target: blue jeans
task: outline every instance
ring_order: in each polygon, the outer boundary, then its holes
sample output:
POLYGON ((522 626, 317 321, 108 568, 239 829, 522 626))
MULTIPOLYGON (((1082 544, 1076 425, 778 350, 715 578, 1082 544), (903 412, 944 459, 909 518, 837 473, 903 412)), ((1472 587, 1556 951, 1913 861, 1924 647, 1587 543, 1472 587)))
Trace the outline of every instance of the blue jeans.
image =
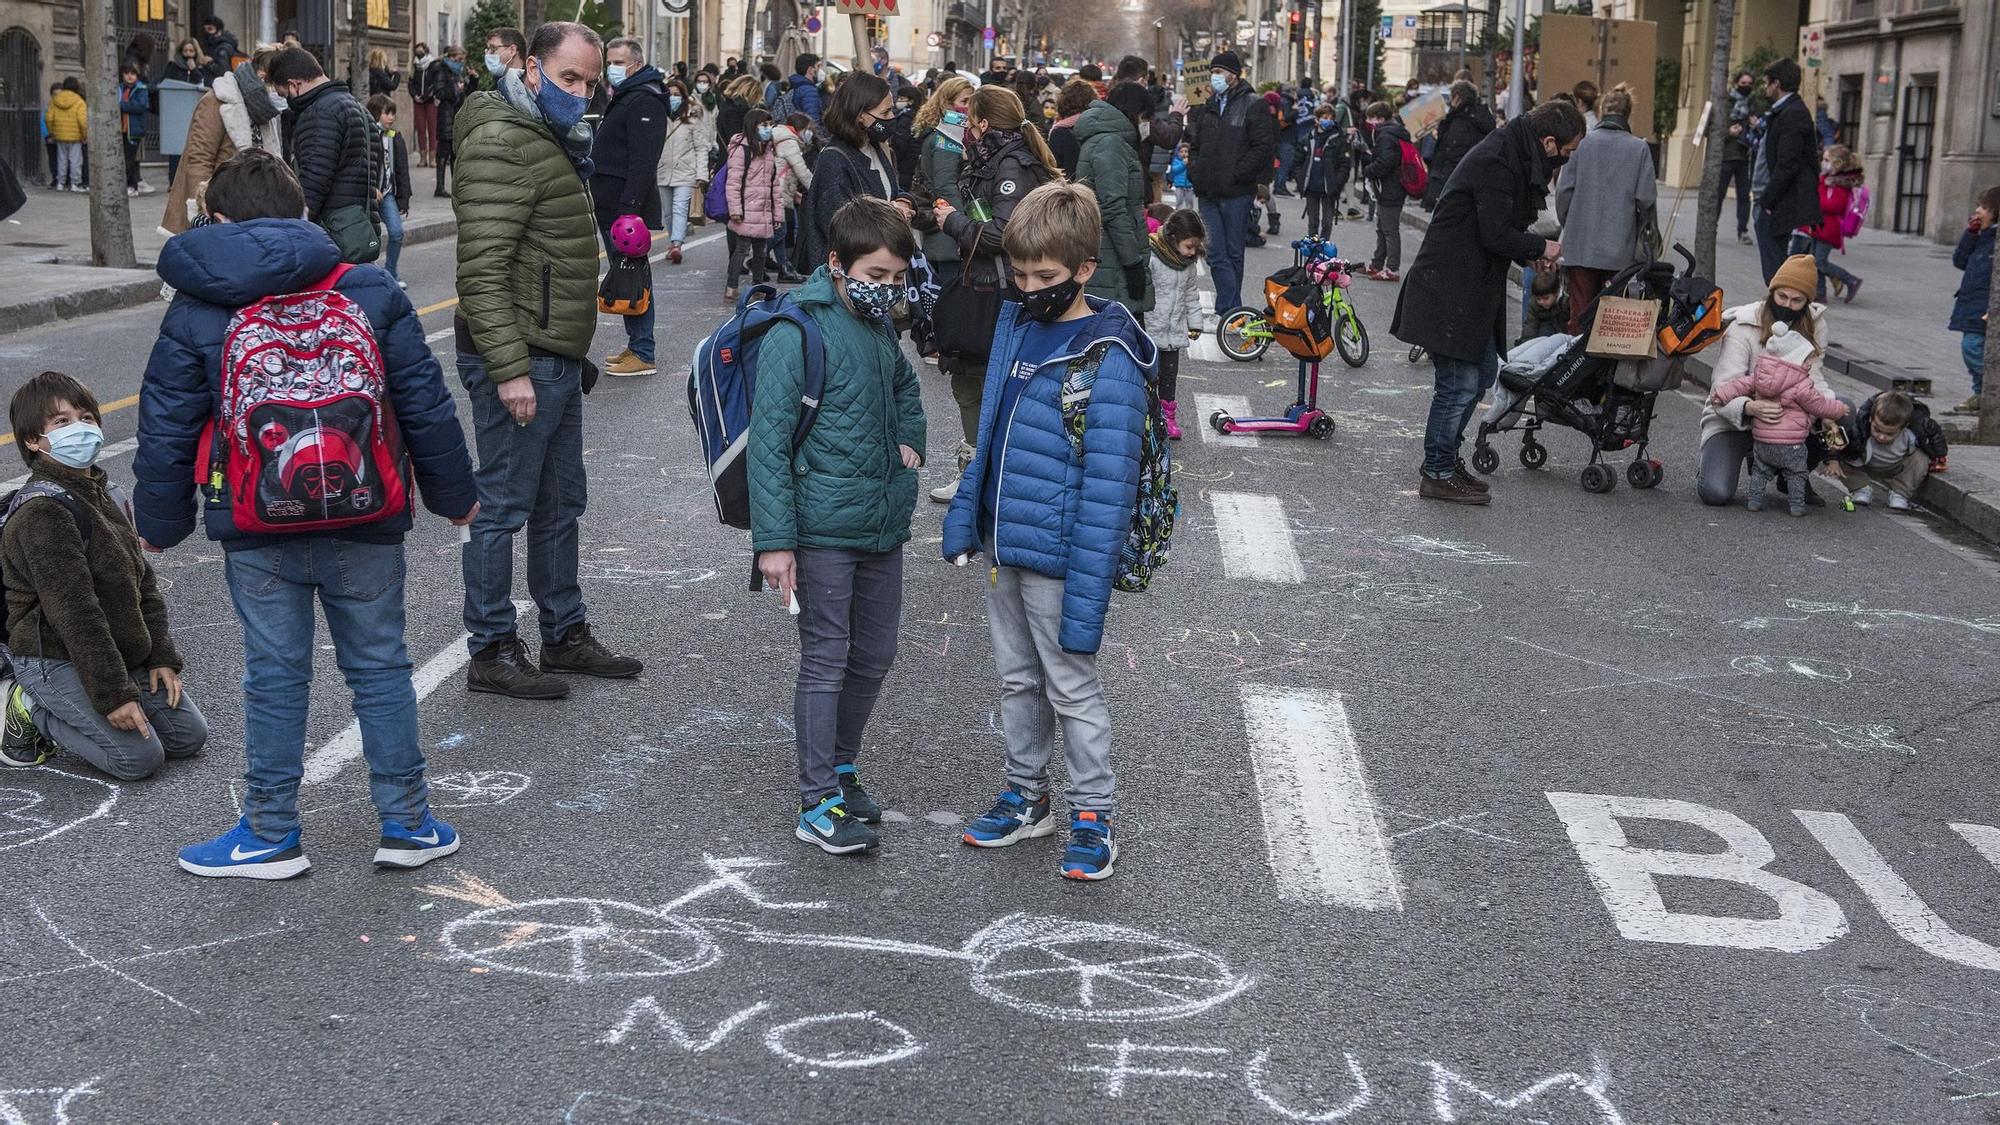
POLYGON ((1961 334, 1961 354, 1971 380, 1972 394, 1976 397, 1983 394, 1984 353, 1985 334, 1967 332, 1961 334))
POLYGON ((586 613, 578 578, 578 520, 586 508, 586 474, 583 458, 581 361, 537 355, 530 368, 538 408, 531 424, 519 427, 501 401, 481 358, 460 354, 457 367, 470 401, 479 464, 475 477, 480 509, 461 552, 465 587, 464 620, 473 653, 517 631, 513 594, 513 538, 526 527, 528 588, 539 609, 540 636, 545 644, 557 642, 565 631, 585 621, 586 613))
POLYGON ((1499 368, 1499 355, 1489 341, 1481 357, 1473 362, 1431 353, 1434 368, 1434 390, 1425 433, 1423 475, 1437 479, 1449 478, 1455 470, 1464 431, 1481 399, 1494 382, 1499 368))
POLYGON ((227 552, 224 577, 244 633, 244 737, 247 765, 243 812, 253 831, 265 840, 278 840, 298 826, 297 791, 302 777, 315 637, 315 598, 324 613, 338 664, 351 691, 375 806, 382 819, 414 828, 419 825, 429 802, 411 663, 405 643, 405 556, 402 544, 367 544, 303 535, 274 546, 227 552))
POLYGON ((1200 214, 1208 232, 1207 258, 1216 288, 1215 309, 1218 314, 1240 306, 1245 245, 1253 197, 1248 195, 1220 199, 1200 198, 1200 214))
POLYGON ((1290 190, 1292 185, 1292 171, 1296 153, 1297 138, 1294 134, 1296 130, 1289 130, 1280 136, 1278 146, 1278 168, 1274 190, 1290 190))
POLYGON ((385 244, 386 268, 393 278, 398 276, 398 265, 404 238, 404 222, 394 196, 385 194, 379 204, 379 211, 385 227, 385 244))
POLYGON ((1767 286, 1787 255, 1789 243, 1789 232, 1772 230, 1772 216, 1759 205, 1753 214, 1753 233, 1759 254, 1761 274, 1767 286))
POLYGON ((1789 249, 1792 254, 1809 254, 1814 257, 1818 271, 1818 280, 1815 301, 1826 302, 1829 281, 1837 281, 1850 287, 1860 278, 1831 260, 1832 245, 1807 234, 1795 232, 1789 249))
POLYGON ((684 242, 693 190, 693 185, 659 187, 663 210, 668 222, 670 243, 677 244, 684 242))
MULTIPOLYGON (((655 325, 655 303, 649 303, 646 311, 638 315, 623 317, 629 350, 648 363, 654 363, 656 358, 655 325)), ((610 239, 610 220, 600 215, 600 236, 608 256, 615 255, 610 239)))

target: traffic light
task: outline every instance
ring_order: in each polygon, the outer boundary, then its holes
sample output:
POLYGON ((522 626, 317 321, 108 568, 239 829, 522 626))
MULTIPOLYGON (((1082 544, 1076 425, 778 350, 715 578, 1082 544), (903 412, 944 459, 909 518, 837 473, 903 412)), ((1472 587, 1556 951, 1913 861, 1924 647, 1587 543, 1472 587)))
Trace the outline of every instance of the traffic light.
POLYGON ((1290 43, 1299 44, 1303 42, 1303 20, 1301 11, 1294 9, 1289 13, 1289 22, 1288 39, 1290 43))

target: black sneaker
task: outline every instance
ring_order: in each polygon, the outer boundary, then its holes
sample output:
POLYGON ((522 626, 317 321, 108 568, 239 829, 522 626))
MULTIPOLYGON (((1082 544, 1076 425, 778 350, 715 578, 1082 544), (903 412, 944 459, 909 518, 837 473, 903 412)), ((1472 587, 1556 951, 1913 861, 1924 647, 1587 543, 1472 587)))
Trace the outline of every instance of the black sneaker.
POLYGON ((558 700, 568 697, 569 685, 537 669, 529 658, 524 644, 517 634, 510 634, 475 653, 466 673, 468 691, 497 694, 519 699, 558 700))
POLYGON ((1483 494, 1490 492, 1490 487, 1488 483, 1473 473, 1462 458, 1458 458, 1456 462, 1452 480, 1461 487, 1483 494))
POLYGON ((638 659, 614 654, 594 638, 587 623, 581 623, 568 629, 556 643, 543 645, 541 656, 541 667, 544 672, 576 673, 611 679, 623 679, 635 677, 643 671, 643 665, 638 659))
POLYGON ((837 777, 848 815, 866 824, 872 825, 879 824, 882 819, 882 810, 880 805, 863 787, 858 779, 858 773, 853 765, 836 766, 837 777))
POLYGON ((879 837, 874 830, 849 814, 840 795, 834 794, 809 807, 802 807, 795 831, 796 837, 830 854, 850 854, 873 849, 879 845, 879 837))

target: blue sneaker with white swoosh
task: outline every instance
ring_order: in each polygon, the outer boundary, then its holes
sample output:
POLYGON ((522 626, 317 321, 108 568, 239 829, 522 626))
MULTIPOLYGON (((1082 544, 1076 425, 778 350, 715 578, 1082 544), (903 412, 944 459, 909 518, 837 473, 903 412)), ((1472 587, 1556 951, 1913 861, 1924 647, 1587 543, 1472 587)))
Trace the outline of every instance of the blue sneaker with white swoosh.
POLYGON ((183 848, 179 854, 179 866, 190 873, 211 878, 231 877, 270 880, 289 879, 304 872, 311 866, 302 849, 300 831, 295 828, 280 841, 268 841, 255 834, 244 819, 237 826, 213 840, 183 848))
POLYGON ((379 847, 373 858, 377 868, 415 868, 456 852, 460 848, 461 838, 455 830, 427 809, 420 825, 413 830, 393 821, 383 822, 379 847))

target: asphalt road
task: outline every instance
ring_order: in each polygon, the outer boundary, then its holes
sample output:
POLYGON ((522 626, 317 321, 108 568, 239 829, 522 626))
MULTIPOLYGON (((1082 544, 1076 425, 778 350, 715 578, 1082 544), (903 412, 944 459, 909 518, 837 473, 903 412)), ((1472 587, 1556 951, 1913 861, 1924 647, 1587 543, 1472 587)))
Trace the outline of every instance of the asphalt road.
MULTIPOLYGON (((141 784, 113 785, 72 759, 0 778, 0 1122, 531 1121, 1903 1122, 2000 1121, 2000 813, 1994 809, 1996 563, 1923 516, 1704 509, 1692 494, 1696 403, 1663 394, 1654 447, 1668 474, 1656 491, 1581 492, 1582 438, 1551 430, 1546 470, 1521 469, 1508 438, 1489 510, 1425 504, 1413 489, 1430 373, 1387 337, 1392 287, 1355 282, 1377 351, 1365 369, 1326 368, 1333 439, 1186 440, 1176 447, 1184 505, 1171 565, 1148 594, 1117 596, 1102 663, 1115 713, 1122 860, 1107 884, 1058 880, 1059 840, 975 853, 956 834, 998 789, 1001 759, 980 574, 935 560, 942 508, 917 512, 899 660, 873 728, 863 774, 892 811, 878 855, 834 860, 791 838, 793 623, 771 597, 748 594, 746 538, 713 522, 676 371, 720 312, 722 249, 709 227, 681 268, 659 267, 663 374, 601 384, 587 406, 586 590, 597 632, 649 665, 636 682, 579 684, 568 702, 544 706, 466 694, 453 674, 421 704, 437 802, 468 841, 461 855, 416 873, 377 874, 364 769, 324 750, 351 718, 336 668, 320 660, 308 746, 324 779, 301 794, 312 875, 284 885, 200 881, 175 869, 174 850, 228 826, 240 771, 240 642, 213 544, 186 543, 161 561, 192 689, 214 725, 209 752, 141 784)), ((0 342, 0 387, 49 366, 80 374, 110 403, 135 393, 161 307, 54 325, 0 342)), ((418 666, 460 645, 457 533, 429 518, 410 538, 410 646, 418 666)), ((1275 356, 1256 364, 1189 364, 1182 399, 1282 407, 1293 371, 1275 356)), ((427 244, 403 259, 419 307, 451 297, 450 244, 427 244)), ((925 367, 933 463, 948 465, 955 436, 946 383, 925 367)), ((424 316, 450 369, 449 309, 424 316)), ((135 432, 128 407, 108 415, 113 444, 135 432)), ((1281 261, 1253 251, 1253 278, 1281 261)))

